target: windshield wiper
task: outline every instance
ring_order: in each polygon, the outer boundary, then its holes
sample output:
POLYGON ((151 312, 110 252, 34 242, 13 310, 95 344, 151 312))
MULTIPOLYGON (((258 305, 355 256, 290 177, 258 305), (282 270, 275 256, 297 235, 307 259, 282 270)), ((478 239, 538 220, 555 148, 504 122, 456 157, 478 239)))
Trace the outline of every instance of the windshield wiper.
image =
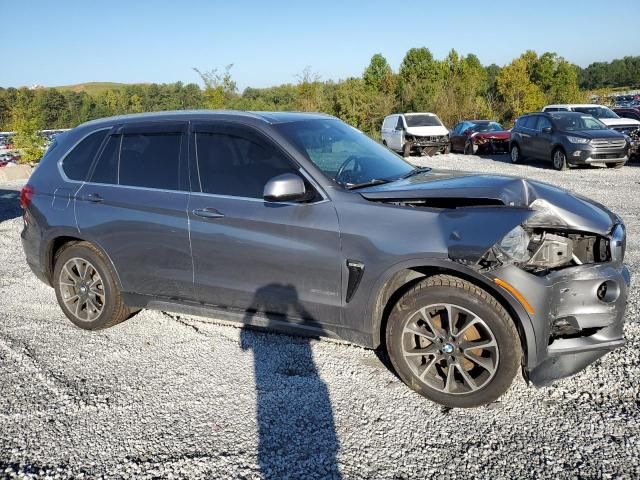
POLYGON ((431 168, 427 167, 418 167, 413 170, 410 171, 406 174, 399 178, 404 179, 409 178, 420 173, 431 171, 431 168))
POLYGON ((391 180, 383 179, 372 179, 372 180, 365 182, 350 184, 347 183, 345 186, 346 189, 351 190, 356 189, 383 184, 391 182, 389 181, 391 180))

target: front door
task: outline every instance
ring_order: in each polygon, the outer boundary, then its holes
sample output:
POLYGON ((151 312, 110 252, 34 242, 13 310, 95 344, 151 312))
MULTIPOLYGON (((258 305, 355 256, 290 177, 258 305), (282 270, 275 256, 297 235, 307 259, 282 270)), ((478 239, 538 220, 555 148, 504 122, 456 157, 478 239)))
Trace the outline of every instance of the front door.
POLYGON ((551 122, 545 117, 541 116, 537 116, 537 122, 535 126, 535 131, 531 138, 531 152, 534 157, 544 160, 551 160, 551 156, 552 134, 543 130, 546 128, 551 128, 552 126, 551 122))
POLYGON ((313 319, 322 324, 339 324, 340 295, 339 238, 337 215, 332 203, 317 192, 304 203, 275 203, 262 200, 263 189, 268 180, 283 173, 292 172, 302 176, 298 166, 278 147, 252 128, 231 124, 202 123, 193 125, 192 142, 192 193, 188 207, 194 265, 195 295, 200 302, 244 312, 258 311, 288 316, 288 321, 297 322, 313 319))
POLYGON ((169 298, 191 298, 193 291, 193 275, 186 208, 189 200, 188 184, 186 122, 158 122, 154 123, 129 124, 111 131, 86 183, 75 193, 75 208, 78 226, 82 236, 102 248, 113 262, 125 292, 169 298))

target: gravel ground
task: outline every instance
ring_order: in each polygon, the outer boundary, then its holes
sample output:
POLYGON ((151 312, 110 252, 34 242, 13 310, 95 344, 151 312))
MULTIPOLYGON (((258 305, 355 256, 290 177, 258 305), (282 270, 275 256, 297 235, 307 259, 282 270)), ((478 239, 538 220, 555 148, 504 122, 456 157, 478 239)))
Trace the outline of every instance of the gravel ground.
MULTIPOLYGON (((0 185, 0 476, 142 478, 430 478, 437 475, 449 478, 640 478, 640 336, 638 291, 632 289, 625 332, 630 343, 577 375, 540 390, 527 387, 520 377, 499 402, 475 410, 445 410, 412 392, 381 365, 373 351, 345 344, 246 330, 214 321, 147 311, 110 330, 90 334, 73 327, 58 308, 53 291, 36 280, 24 262, 19 237, 21 226, 14 184, 0 185)), ((640 215, 638 205, 640 168, 632 164, 620 170, 594 168, 557 172, 544 165, 512 166, 502 157, 484 158, 451 154, 430 158, 416 158, 414 162, 434 167, 520 175, 556 184, 600 201, 622 215, 630 231, 627 260, 634 275, 640 275, 640 215)))

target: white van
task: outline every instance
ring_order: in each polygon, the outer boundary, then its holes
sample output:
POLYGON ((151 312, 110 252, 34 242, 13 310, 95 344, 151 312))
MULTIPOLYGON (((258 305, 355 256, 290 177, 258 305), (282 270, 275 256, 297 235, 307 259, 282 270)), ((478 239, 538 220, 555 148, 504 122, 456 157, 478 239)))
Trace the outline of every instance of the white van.
POLYGON ((590 115, 596 118, 609 127, 627 135, 629 130, 640 128, 640 121, 633 119, 619 117, 616 113, 606 106, 595 104, 558 104, 545 106, 542 110, 543 112, 570 111, 578 112, 590 115))
POLYGON ((406 113, 389 115, 384 119, 381 131, 382 143, 389 148, 397 152, 402 152, 403 156, 408 157, 413 152, 430 155, 437 153, 447 153, 449 149, 449 131, 434 113, 406 113))

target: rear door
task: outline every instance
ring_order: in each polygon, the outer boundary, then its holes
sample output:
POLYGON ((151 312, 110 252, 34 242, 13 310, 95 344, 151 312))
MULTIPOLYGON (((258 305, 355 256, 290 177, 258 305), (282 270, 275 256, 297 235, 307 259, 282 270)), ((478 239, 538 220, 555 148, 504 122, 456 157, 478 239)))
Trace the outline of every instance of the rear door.
POLYGON ((519 144, 523 155, 530 156, 534 156, 534 146, 535 126, 537 122, 537 116, 531 115, 524 118, 520 130, 520 135, 519 144))
POLYGON ((101 247, 114 263, 124 291, 158 297, 189 298, 193 296, 193 272, 189 240, 187 210, 188 203, 187 134, 187 122, 155 122, 128 124, 112 129, 89 175, 89 179, 78 191, 75 197, 76 218, 81 235, 101 247))
MULTIPOLYGON (((325 324, 338 324, 340 317, 340 274, 338 221, 334 205, 318 191, 305 203, 277 203, 264 201, 262 197, 264 186, 268 180, 283 173, 294 173, 304 177, 300 169, 285 152, 253 128, 235 124, 213 123, 195 123, 193 127, 191 165, 193 190, 189 206, 195 282, 195 295, 200 302, 229 308, 240 312, 261 311, 291 317, 290 321, 303 321, 313 318, 325 324)), ((308 189, 314 190, 307 180, 308 189)))

